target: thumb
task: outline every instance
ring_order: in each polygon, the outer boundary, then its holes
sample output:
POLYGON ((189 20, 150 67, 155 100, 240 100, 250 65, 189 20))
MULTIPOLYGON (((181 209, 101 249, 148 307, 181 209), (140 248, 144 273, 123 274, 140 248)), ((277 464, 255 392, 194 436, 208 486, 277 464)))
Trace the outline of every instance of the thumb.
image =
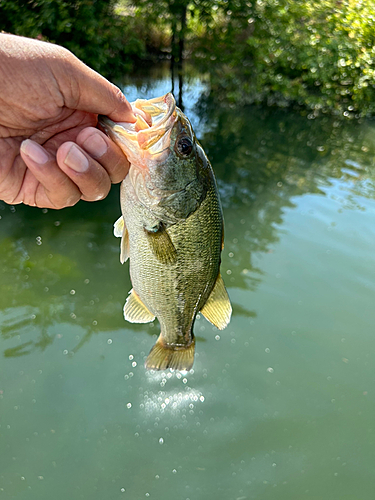
POLYGON ((125 96, 119 88, 111 83, 98 73, 87 66, 75 56, 69 59, 70 66, 68 72, 70 83, 64 86, 60 86, 60 90, 64 97, 65 105, 69 108, 93 113, 106 115, 114 121, 118 121, 135 122, 136 119, 133 113, 132 108, 125 96))

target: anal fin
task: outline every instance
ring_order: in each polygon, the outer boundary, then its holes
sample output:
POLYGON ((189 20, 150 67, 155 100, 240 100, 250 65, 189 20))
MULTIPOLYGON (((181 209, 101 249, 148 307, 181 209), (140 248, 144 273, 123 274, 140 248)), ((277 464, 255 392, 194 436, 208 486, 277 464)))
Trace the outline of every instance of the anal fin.
POLYGON ((132 289, 125 303, 124 308, 124 319, 132 323, 147 323, 153 321, 155 317, 147 308, 133 289, 132 289))
POLYGON ((213 289, 203 308, 200 311, 203 316, 220 330, 224 329, 230 321, 232 310, 231 304, 221 275, 219 274, 213 289))
POLYGON ((160 335, 157 341, 151 350, 145 362, 145 368, 149 370, 164 370, 169 368, 182 371, 189 371, 193 365, 195 349, 195 339, 193 338, 191 344, 184 346, 173 346, 164 343, 160 335))

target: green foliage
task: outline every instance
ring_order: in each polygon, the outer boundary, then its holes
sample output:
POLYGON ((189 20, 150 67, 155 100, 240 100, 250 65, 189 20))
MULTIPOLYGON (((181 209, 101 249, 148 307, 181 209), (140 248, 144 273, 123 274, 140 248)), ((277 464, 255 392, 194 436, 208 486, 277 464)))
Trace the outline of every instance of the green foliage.
POLYGON ((60 0, 38 0, 28 1, 0 0, 0 30, 20 35, 47 40, 61 45, 69 49, 78 57, 95 69, 108 75, 120 74, 131 69, 135 58, 144 55, 145 47, 141 38, 137 36, 133 18, 119 15, 114 10, 115 4, 114 0, 78 0, 71 2, 60 0))
POLYGON ((119 76, 133 69, 134 65, 143 60, 152 60, 172 54, 175 59, 192 55, 197 64, 211 75, 212 90, 220 100, 244 103, 260 102, 285 106, 296 103, 309 109, 314 113, 329 112, 343 113, 347 116, 375 114, 375 3, 371 0, 243 0, 80 0, 73 2, 61 0, 28 0, 24 1, 0 0, 0 29, 17 34, 45 39, 65 46, 92 67, 110 77, 119 76))
POLYGON ((209 26, 196 48, 197 59, 210 62, 204 65, 211 71, 213 88, 228 100, 244 102, 266 102, 270 104, 287 105, 292 102, 313 109, 315 113, 322 111, 334 111, 351 115, 355 113, 362 115, 375 113, 375 87, 374 44, 375 4, 370 0, 355 1, 315 0, 308 2, 301 0, 258 0, 253 3, 241 0, 216 4, 217 15, 214 24, 209 26), (212 69, 213 58, 216 62, 212 69))

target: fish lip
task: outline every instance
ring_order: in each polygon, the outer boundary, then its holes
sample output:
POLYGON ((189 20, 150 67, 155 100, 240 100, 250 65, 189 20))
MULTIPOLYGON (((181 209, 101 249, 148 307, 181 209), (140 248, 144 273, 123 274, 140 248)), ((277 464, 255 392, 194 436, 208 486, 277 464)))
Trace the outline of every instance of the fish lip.
POLYGON ((150 156, 164 152, 169 148, 169 142, 170 132, 177 118, 176 107, 176 102, 171 92, 163 96, 149 100, 143 99, 138 99, 130 104, 135 108, 140 109, 150 116, 153 124, 148 128, 136 130, 136 124, 122 122, 118 123, 114 122, 106 116, 98 115, 98 124, 109 137, 121 147, 126 155, 136 154, 145 153, 150 156))

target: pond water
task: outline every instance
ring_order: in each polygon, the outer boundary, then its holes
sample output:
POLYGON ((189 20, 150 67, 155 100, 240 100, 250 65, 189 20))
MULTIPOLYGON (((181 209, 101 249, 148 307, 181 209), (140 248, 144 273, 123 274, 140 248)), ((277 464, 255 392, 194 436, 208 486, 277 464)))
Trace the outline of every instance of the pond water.
MULTIPOLYGON (((303 500, 373 500, 375 488, 375 364, 375 124, 253 107, 225 109, 206 95, 203 81, 191 76, 184 84, 184 105, 217 175, 226 220, 222 272, 234 309, 231 325, 221 333, 200 317, 195 326, 197 339, 195 367, 190 373, 147 373, 142 364, 156 338, 159 324, 131 325, 122 318, 122 306, 131 287, 127 266, 119 263, 119 241, 112 234, 112 225, 119 215, 119 193, 117 185, 105 201, 92 204, 81 202, 75 207, 58 211, 0 204, 0 498, 8 500, 73 499, 110 500, 150 498, 168 500, 303 500)), ((158 96, 171 89, 168 77, 156 74, 124 86, 129 98, 158 96)))

